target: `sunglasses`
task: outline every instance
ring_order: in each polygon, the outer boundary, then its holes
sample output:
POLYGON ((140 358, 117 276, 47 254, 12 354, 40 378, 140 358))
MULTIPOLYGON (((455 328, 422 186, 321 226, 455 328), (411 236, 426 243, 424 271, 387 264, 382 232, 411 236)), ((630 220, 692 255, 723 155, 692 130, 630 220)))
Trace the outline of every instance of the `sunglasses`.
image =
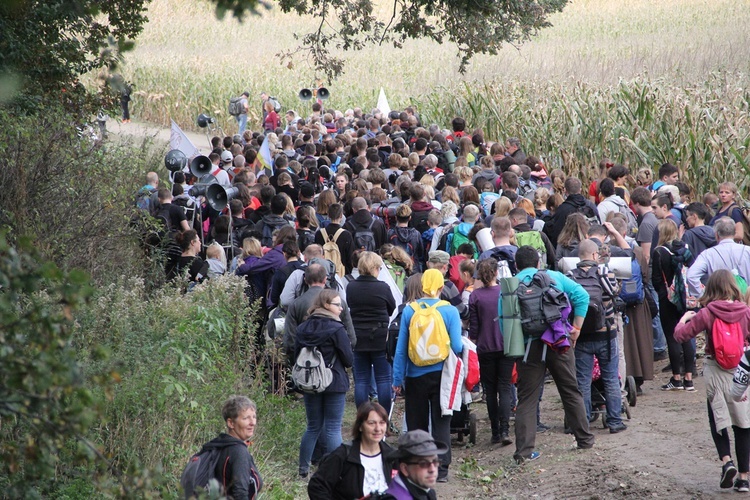
POLYGON ((431 466, 433 466, 437 467, 441 464, 439 459, 435 459, 433 460, 423 460, 412 462, 405 462, 409 465, 417 465, 422 469, 427 469, 431 466))

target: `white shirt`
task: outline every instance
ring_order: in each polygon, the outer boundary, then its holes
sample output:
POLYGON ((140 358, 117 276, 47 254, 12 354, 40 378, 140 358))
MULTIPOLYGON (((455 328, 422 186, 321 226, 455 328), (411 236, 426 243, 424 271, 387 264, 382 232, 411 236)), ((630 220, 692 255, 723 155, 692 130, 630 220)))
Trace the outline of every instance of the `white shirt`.
POLYGON ((388 487, 384 474, 381 453, 373 456, 370 456, 360 453, 360 459, 365 471, 364 475, 363 490, 363 494, 366 496, 377 491, 381 493, 386 491, 388 487))

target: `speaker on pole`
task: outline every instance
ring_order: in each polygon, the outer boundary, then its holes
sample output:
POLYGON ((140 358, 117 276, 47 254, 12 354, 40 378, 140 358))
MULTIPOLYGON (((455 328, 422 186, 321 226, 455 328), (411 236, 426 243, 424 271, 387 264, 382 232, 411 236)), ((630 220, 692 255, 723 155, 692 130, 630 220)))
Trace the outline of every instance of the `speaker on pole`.
POLYGON ((211 173, 213 169, 213 165, 208 157, 203 155, 199 155, 192 160, 190 164, 190 170, 193 175, 197 178, 201 178, 207 174, 211 173))
POLYGON ((217 211, 221 211, 228 205, 229 201, 237 197, 239 191, 237 187, 231 187, 227 188, 219 184, 211 184, 206 191, 206 197, 207 201, 212 208, 217 211))
POLYGON ((175 172, 183 170, 187 166, 188 160, 185 154, 181 151, 176 149, 168 152, 165 158, 165 165, 167 169, 171 172, 175 172))
POLYGON ((327 88, 323 87, 321 87, 317 89, 317 93, 316 94, 317 98, 322 100, 326 100, 330 97, 330 93, 327 88))
POLYGON ((300 100, 304 101, 308 101, 312 99, 313 95, 313 91, 307 88, 303 88, 303 89, 299 91, 298 96, 300 100))

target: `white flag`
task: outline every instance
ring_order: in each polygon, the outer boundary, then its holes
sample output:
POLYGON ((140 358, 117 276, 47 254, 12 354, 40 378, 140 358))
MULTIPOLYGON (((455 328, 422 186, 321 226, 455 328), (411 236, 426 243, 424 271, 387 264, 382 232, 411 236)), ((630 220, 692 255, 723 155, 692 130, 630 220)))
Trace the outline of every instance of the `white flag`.
POLYGON ((392 111, 389 105, 383 88, 381 86, 379 97, 377 103, 377 108, 381 111, 382 116, 386 116, 392 111))
POLYGON ((201 154, 196 146, 189 139, 175 122, 174 120, 171 120, 171 125, 170 148, 182 151, 189 160, 201 154))
POLYGON ((273 176, 273 162, 271 154, 270 146, 270 142, 267 137, 263 141, 257 156, 257 160, 259 161, 262 166, 262 171, 258 171, 259 175, 265 174, 266 175, 273 176))

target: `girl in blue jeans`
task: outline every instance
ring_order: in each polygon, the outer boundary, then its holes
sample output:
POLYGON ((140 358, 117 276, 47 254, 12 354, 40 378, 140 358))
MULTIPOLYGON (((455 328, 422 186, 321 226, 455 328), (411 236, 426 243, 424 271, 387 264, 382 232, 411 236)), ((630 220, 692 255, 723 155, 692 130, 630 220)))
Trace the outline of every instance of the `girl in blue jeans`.
POLYGON ((303 347, 318 347, 327 365, 331 368, 333 377, 329 386, 322 393, 304 393, 304 400, 307 422, 307 429, 303 435, 300 447, 299 466, 300 477, 307 477, 314 448, 319 438, 324 447, 324 453, 330 453, 342 443, 341 428, 345 404, 345 397, 349 387, 349 380, 345 369, 352 366, 353 356, 351 344, 340 318, 342 310, 342 299, 335 290, 323 289, 315 299, 310 309, 310 317, 298 327, 295 348, 295 360, 303 347))

